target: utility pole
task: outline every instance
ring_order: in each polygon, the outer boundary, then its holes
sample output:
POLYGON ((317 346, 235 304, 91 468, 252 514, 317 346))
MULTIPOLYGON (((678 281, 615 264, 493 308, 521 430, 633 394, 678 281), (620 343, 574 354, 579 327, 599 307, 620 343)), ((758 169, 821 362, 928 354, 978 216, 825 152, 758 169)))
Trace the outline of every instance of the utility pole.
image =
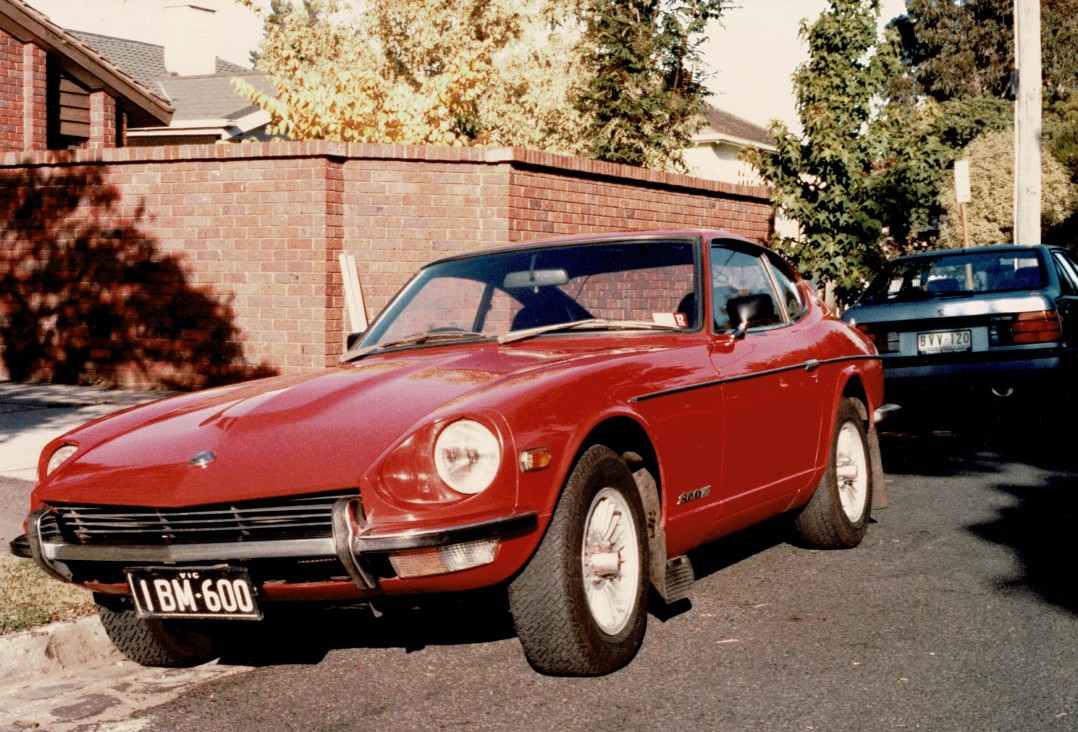
POLYGON ((1014 12, 1015 32, 1015 54, 1018 82, 1015 117, 1014 243, 1031 246, 1041 244, 1041 192, 1042 76, 1040 14, 1040 0, 1015 0, 1014 12))

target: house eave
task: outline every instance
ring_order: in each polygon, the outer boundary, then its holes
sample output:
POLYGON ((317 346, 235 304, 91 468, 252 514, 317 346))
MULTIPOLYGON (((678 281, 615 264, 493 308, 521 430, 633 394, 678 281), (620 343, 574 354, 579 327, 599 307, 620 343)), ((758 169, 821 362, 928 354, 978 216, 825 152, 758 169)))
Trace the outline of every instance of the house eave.
POLYGON ((22 43, 33 43, 51 54, 63 71, 92 91, 103 90, 113 96, 129 115, 129 122, 139 126, 168 125, 175 110, 166 102, 42 15, 17 0, 0 3, 0 28, 22 43))

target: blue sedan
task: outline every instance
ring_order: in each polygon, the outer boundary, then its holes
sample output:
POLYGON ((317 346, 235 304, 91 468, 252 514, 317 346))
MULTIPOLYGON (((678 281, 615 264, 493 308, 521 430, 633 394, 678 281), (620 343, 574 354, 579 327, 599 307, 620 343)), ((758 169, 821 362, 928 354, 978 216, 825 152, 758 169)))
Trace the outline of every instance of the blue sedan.
POLYGON ((889 399, 900 402, 969 392, 1007 397, 1032 391, 1034 386, 1053 389, 1073 383, 1078 363, 1078 263, 1069 252, 1061 247, 1001 245, 919 253, 893 259, 873 280, 854 306, 842 317, 870 337, 882 357, 889 399))

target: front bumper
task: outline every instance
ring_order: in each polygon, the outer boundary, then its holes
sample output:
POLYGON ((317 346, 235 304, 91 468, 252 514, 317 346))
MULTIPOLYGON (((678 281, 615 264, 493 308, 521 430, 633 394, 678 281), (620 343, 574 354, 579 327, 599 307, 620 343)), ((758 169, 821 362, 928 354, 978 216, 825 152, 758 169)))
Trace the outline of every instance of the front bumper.
POLYGON ((490 539, 502 539, 534 531, 538 525, 538 515, 533 511, 434 529, 412 529, 379 533, 365 523, 358 499, 341 499, 334 504, 332 535, 320 538, 166 544, 81 544, 69 542, 42 527, 50 512, 47 508, 34 512, 27 521, 27 533, 10 542, 11 552, 17 556, 32 558, 49 574, 63 581, 77 581, 69 565, 77 563, 89 563, 122 567, 139 564, 177 565, 195 563, 242 563, 266 560, 302 560, 337 559, 355 584, 362 590, 373 591, 379 588, 379 576, 370 569, 372 559, 417 550, 442 548, 490 539))

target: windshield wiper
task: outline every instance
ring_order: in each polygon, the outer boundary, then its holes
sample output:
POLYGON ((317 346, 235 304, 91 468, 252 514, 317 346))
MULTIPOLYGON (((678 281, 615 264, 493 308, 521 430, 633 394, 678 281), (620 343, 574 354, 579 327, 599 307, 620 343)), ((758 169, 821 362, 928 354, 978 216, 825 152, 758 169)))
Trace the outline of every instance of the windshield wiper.
POLYGON ((662 324, 646 321, 612 320, 597 318, 591 318, 583 320, 554 324, 510 332, 498 337, 498 343, 504 344, 526 339, 548 333, 569 330, 660 330, 677 331, 682 329, 675 325, 662 324))
POLYGON ((421 333, 416 333, 397 340, 363 347, 346 352, 340 359, 341 364, 356 360, 377 351, 381 351, 389 349, 423 344, 464 340, 468 341, 488 338, 483 334, 478 332, 462 330, 453 330, 439 331, 435 330, 421 333))

